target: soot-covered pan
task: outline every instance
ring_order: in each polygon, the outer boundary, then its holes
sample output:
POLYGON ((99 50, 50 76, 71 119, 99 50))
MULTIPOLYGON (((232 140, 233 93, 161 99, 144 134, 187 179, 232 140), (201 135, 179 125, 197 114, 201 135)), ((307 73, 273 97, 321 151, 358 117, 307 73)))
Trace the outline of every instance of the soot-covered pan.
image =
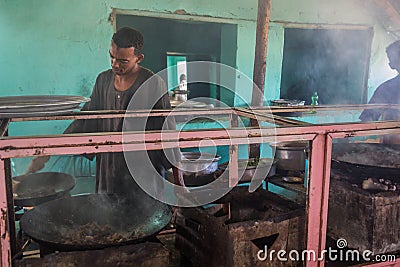
POLYGON ((98 194, 83 195, 63 198, 44 203, 27 212, 22 216, 20 224, 23 231, 28 235, 38 242, 46 246, 61 251, 95 249, 118 245, 134 243, 141 241, 145 238, 154 235, 166 226, 170 221, 172 217, 171 208, 167 205, 157 201, 144 193, 126 197, 116 195, 98 194))
POLYGON ((358 175, 372 177, 381 177, 381 175, 400 178, 400 145, 391 145, 375 143, 338 143, 333 144, 332 153, 332 169, 339 168, 358 175))
POLYGON ((13 186, 14 204, 17 206, 22 206, 26 207, 31 206, 35 206, 48 201, 65 196, 76 185, 76 181, 74 177, 66 173, 52 172, 43 172, 41 173, 35 173, 13 177, 13 186))

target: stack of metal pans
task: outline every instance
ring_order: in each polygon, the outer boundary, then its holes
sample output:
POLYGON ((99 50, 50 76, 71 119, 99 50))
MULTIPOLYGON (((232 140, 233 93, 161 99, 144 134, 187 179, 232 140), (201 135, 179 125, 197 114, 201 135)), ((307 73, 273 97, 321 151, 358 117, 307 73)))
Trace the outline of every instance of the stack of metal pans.
POLYGON ((211 108, 215 107, 211 104, 208 104, 201 102, 189 100, 185 101, 177 100, 172 100, 170 101, 172 109, 173 108, 180 108, 184 109, 197 108, 211 108))
POLYGON ((90 99, 85 97, 79 96, 51 95, 37 95, 35 96, 12 96, 0 97, 0 118, 32 117, 37 116, 44 116, 56 114, 63 114, 71 112, 79 109, 81 104, 89 101, 90 99))

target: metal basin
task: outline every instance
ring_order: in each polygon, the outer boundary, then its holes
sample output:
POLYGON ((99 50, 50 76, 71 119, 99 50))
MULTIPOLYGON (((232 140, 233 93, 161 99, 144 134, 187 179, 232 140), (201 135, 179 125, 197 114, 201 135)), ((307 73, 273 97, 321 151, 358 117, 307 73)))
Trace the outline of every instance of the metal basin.
POLYGON ((182 152, 181 166, 180 168, 184 176, 202 176, 214 173, 218 168, 218 162, 221 158, 220 156, 207 153, 193 152, 182 152))

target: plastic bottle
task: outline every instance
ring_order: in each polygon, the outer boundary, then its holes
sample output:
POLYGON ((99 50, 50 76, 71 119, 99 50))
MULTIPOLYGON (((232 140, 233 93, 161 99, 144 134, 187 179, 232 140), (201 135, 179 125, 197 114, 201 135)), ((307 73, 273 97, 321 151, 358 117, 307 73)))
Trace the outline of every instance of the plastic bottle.
MULTIPOLYGON (((313 95, 311 97, 311 106, 317 106, 318 104, 318 95, 316 91, 315 91, 313 95)), ((311 108, 311 113, 316 113, 316 111, 311 108)))

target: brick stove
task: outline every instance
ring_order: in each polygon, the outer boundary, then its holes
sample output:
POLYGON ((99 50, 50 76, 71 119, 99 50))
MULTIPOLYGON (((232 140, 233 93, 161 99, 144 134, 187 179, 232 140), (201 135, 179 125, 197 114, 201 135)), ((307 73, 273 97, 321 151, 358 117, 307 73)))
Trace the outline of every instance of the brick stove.
POLYGON ((369 249, 374 254, 379 254, 400 251, 400 190, 382 192, 370 192, 361 188, 362 181, 369 177, 376 179, 383 178, 391 178, 400 182, 400 170, 393 170, 388 174, 381 170, 364 170, 360 168, 332 161, 330 194, 329 199, 328 222, 328 235, 334 239, 345 238, 349 248, 356 249, 362 252, 369 249))
POLYGON ((302 262, 281 262, 276 259, 261 261, 257 258, 258 251, 263 250, 267 246, 269 251, 274 250, 278 251, 282 249, 288 252, 294 250, 301 251, 305 246, 305 226, 304 207, 282 198, 275 194, 261 189, 253 193, 249 193, 247 187, 237 187, 221 199, 215 205, 208 208, 199 207, 195 208, 184 208, 178 213, 176 223, 177 232, 176 237, 176 246, 184 257, 189 260, 195 266, 300 266, 302 262))

